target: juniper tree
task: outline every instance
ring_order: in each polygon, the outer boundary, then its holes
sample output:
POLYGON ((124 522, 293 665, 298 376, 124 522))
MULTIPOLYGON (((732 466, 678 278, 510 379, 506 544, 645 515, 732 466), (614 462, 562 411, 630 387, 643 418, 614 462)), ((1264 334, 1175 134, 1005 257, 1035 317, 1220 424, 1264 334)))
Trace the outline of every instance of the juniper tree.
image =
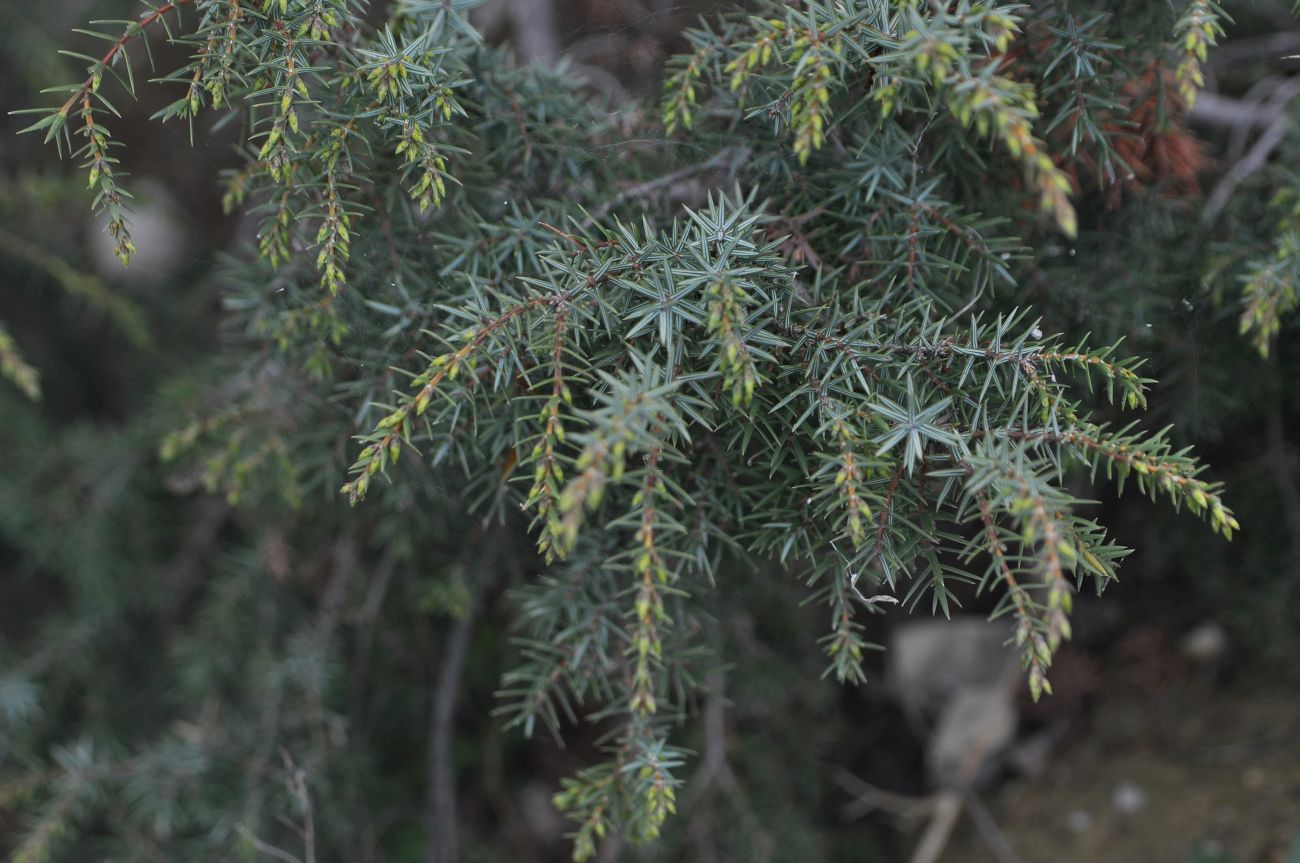
MULTIPOLYGON (((257 608, 257 571, 232 576, 213 603, 248 610, 237 632, 199 620, 193 651, 230 650, 194 675, 195 687, 236 686, 231 669, 258 668, 259 686, 230 700, 251 718, 233 740, 197 733, 122 757, 67 747, 19 859, 43 859, 70 824, 89 822, 104 788, 125 787, 181 746, 202 792, 175 789, 177 829, 125 819, 152 847, 213 855, 239 831, 257 849, 262 791, 234 815, 225 786, 248 758, 263 772, 274 758, 265 741, 300 735, 322 787, 346 787, 366 766, 330 744, 330 644, 356 557, 388 575, 453 560, 458 575, 419 600, 465 621, 494 585, 510 582, 518 659, 499 683, 497 722, 562 738, 584 721, 598 726, 603 756, 564 781, 553 801, 572 821, 574 859, 590 859, 607 834, 654 840, 673 810, 691 757, 678 740, 723 661, 709 623, 778 565, 824 612, 824 661, 839 682, 866 681, 867 620, 895 609, 946 614, 972 592, 997 595, 994 615, 1010 617, 1031 694, 1044 695, 1079 590, 1103 591, 1125 556, 1078 489, 1117 494, 1130 486, 1231 538, 1238 520, 1191 453, 1139 421, 1152 382, 1121 342, 1053 332, 1024 300, 1028 289, 1069 291, 1041 261, 1042 248, 1071 243, 1149 181, 1142 144, 1178 134, 1225 16, 1215 4, 937 2, 869 0, 763 2, 702 20, 666 71, 656 104, 611 105, 569 68, 518 65, 468 25, 465 0, 175 0, 86 32, 105 48, 29 127, 79 164, 122 263, 133 257, 129 184, 112 137, 117 101, 149 83, 173 95, 158 122, 238 128, 243 167, 222 176, 226 209, 257 220, 257 249, 223 266, 232 336, 218 382, 189 400, 191 419, 168 416, 163 458, 196 466, 230 506, 285 523, 283 534, 303 550, 343 532, 345 555, 314 562, 327 597, 271 650, 250 650, 279 612, 257 608), (155 72, 141 56, 159 38, 187 48, 188 63, 155 72), (311 708, 282 721, 282 700, 301 697, 311 708)), ((1244 322, 1264 347, 1293 298, 1290 214, 1272 259, 1249 270, 1244 322)), ((322 847, 355 848, 346 826, 347 794, 319 791, 315 803, 322 847)), ((35 373, 0 329, 1 368, 30 396, 38 393, 35 373)), ((311 819, 313 795, 286 753, 294 820, 311 819)))

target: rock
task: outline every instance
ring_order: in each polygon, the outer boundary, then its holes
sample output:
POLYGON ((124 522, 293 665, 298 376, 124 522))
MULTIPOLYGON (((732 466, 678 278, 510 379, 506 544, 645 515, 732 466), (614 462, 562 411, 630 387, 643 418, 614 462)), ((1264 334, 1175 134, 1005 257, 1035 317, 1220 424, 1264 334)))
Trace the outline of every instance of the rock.
POLYGON ((1017 714, 1012 693, 1004 686, 996 684, 985 686, 963 687, 950 699, 941 712, 939 722, 931 739, 927 755, 932 780, 941 787, 950 787, 973 781, 980 768, 1007 747, 1014 738, 1017 725, 1017 714))
POLYGON ((1093 826, 1094 820, 1091 814, 1087 810, 1078 809, 1070 812, 1066 820, 1066 826, 1073 833, 1080 834, 1088 832, 1093 826))
POLYGON ((1009 767, 1024 776, 1033 778, 1042 775, 1047 769, 1051 755, 1059 743, 1061 732, 1059 728, 1041 731, 1019 740, 1007 754, 1006 761, 1009 767))
POLYGON ((887 657, 889 678, 892 689, 905 708, 930 717, 937 716, 945 704, 963 687, 980 688, 998 686, 1019 668, 1014 651, 1007 643, 1012 635, 1010 626, 974 617, 960 617, 950 620, 922 620, 905 622, 895 629, 887 657))
POLYGON ((1135 815, 1145 808, 1148 802, 1148 794, 1142 787, 1130 781, 1119 783, 1113 791, 1111 800, 1112 806, 1119 814, 1127 816, 1135 815))
POLYGON ((1183 655, 1196 662, 1204 664, 1212 663, 1223 657, 1229 647, 1229 638, 1225 629, 1215 621, 1207 621, 1188 632, 1180 642, 1180 649, 1183 655))

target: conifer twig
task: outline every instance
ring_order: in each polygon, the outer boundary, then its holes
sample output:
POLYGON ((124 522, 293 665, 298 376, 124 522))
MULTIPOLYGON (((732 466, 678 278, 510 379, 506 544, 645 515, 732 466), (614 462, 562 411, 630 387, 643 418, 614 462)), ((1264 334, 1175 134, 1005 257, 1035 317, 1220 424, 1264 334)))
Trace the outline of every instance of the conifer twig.
POLYGON ((109 67, 132 39, 142 34, 146 29, 169 13, 195 1, 193 0, 171 0, 146 13, 111 44, 106 52, 99 61, 97 70, 91 73, 71 94, 59 109, 59 114, 66 117, 78 101, 85 101, 97 83, 97 76, 104 69, 109 67))

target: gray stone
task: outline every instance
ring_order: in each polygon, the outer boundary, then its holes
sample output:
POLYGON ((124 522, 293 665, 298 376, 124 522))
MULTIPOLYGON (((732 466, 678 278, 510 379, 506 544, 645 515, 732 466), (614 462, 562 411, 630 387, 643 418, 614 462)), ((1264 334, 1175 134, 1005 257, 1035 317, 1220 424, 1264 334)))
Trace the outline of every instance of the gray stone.
POLYGON ((1131 781, 1126 781, 1117 785, 1112 794, 1112 807, 1119 813, 1126 816, 1135 815, 1146 807, 1149 798, 1147 793, 1142 787, 1131 781))
POLYGON ((939 786, 948 787, 966 784, 974 780, 981 767, 1007 748, 1014 738, 1017 725, 1017 712, 1009 688, 996 684, 961 688, 946 704, 941 713, 927 753, 931 777, 939 786))
POLYGON ((1211 663, 1221 658, 1229 648, 1229 638, 1225 629, 1215 621, 1207 621, 1188 632, 1180 642, 1180 651, 1188 658, 1200 663, 1211 663))
POLYGON ((977 617, 959 617, 951 620, 938 619, 909 621, 896 627, 887 656, 889 681, 896 696, 905 708, 934 718, 961 688, 998 687, 1019 669, 1013 648, 1007 644, 1012 635, 1010 627, 1002 621, 993 622, 977 617))

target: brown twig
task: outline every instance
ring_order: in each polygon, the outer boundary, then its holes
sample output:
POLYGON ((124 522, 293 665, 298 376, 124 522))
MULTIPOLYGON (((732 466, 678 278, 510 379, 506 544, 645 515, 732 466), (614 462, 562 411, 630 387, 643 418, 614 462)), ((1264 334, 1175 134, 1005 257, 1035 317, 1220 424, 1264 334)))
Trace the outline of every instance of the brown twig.
POLYGON ((1284 108, 1300 91, 1300 77, 1294 77, 1279 85, 1267 102, 1277 110, 1276 117, 1260 136, 1244 157, 1235 163, 1219 182, 1207 199, 1201 218, 1202 226, 1211 225, 1229 202, 1239 186, 1266 163, 1269 157, 1284 138, 1289 127, 1289 115, 1284 108))
POLYGON ((581 224, 583 228, 590 226, 601 219, 616 207, 627 201, 645 197, 658 190, 695 175, 708 172, 729 162, 736 163, 744 159, 749 153, 749 147, 731 146, 723 149, 706 161, 685 167, 634 185, 622 191, 591 212, 581 224))
POLYGON ((304 863, 316 863, 316 835, 313 810, 307 784, 305 771, 295 763, 286 750, 281 749, 281 755, 283 764, 288 775, 286 783, 290 792, 298 802, 303 811, 303 826, 299 831, 303 837, 304 847, 304 863))
POLYGON ((524 113, 516 92, 513 87, 506 85, 506 92, 510 102, 517 129, 524 147, 522 162, 526 167, 532 160, 533 146, 527 131, 524 113))
POLYGON ((557 235, 575 245, 581 251, 585 252, 589 250, 589 246, 584 241, 569 233, 546 222, 543 221, 538 224, 543 228, 557 235))
POLYGON ((260 839, 244 824, 238 824, 237 830, 258 852, 288 863, 303 863, 297 857, 289 853, 267 843, 260 839))
POLYGON ((100 60, 99 69, 87 77, 78 88, 74 90, 59 110, 60 114, 66 117, 78 101, 87 102, 94 86, 97 75, 113 63, 129 41, 142 33, 150 26, 172 11, 195 1, 193 0, 172 0, 156 8, 139 19, 135 31, 128 27, 124 33, 116 39, 100 60))
POLYGON ((693 804, 706 794, 715 784, 724 789, 733 789, 736 784, 736 778, 727 757, 726 703, 725 694, 725 672, 717 671, 710 674, 705 683, 709 691, 703 712, 704 747, 700 765, 692 781, 690 792, 693 804))
POLYGON ((884 790, 865 781, 842 767, 837 767, 831 774, 830 779, 855 798, 843 808, 843 816, 848 819, 855 819, 877 811, 883 811, 904 819, 917 819, 932 813, 935 803, 933 796, 915 797, 884 790))
POLYGON ((428 845, 426 860, 430 863, 455 863, 459 860, 455 784, 451 753, 455 707, 473 625, 473 616, 467 615, 455 622, 445 644, 443 660, 435 683, 429 735, 430 742, 427 771, 429 776, 428 845))
POLYGON ((998 859, 999 863, 1023 863, 1022 859, 1010 844, 1006 836, 998 826, 987 806, 975 793, 971 792, 967 797, 966 804, 968 813, 986 847, 998 859))
POLYGON ((506 545, 503 532, 498 526, 482 539, 474 569, 483 575, 470 598, 468 611, 453 624, 446 639, 441 662, 435 682, 428 736, 427 774, 428 802, 426 813, 427 848, 426 863, 456 863, 460 860, 454 765, 452 755, 455 711, 471 636, 480 608, 483 595, 497 576, 497 561, 506 545))
POLYGON ((369 585, 364 603, 356 621, 358 628, 357 642, 350 677, 347 712, 349 733, 355 747, 360 741, 360 728, 365 699, 368 670, 375 632, 375 624, 397 567, 395 556, 390 552, 380 561, 375 575, 369 585))

